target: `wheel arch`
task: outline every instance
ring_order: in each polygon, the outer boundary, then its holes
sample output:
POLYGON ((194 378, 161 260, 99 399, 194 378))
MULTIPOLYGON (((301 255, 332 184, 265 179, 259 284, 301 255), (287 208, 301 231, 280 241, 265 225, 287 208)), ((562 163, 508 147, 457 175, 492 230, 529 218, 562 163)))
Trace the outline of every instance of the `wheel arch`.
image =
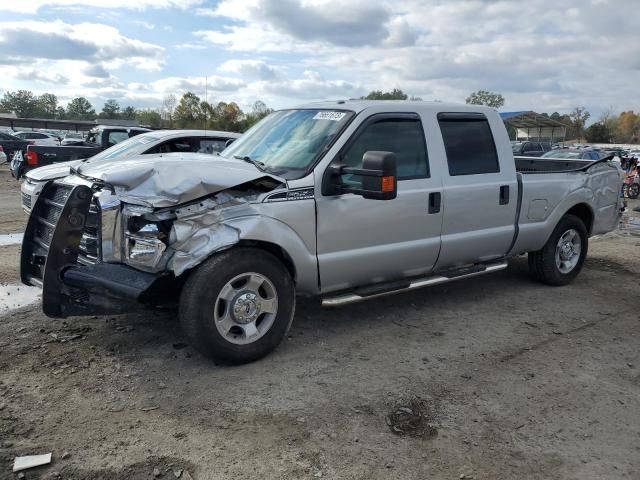
POLYGON ((230 248, 245 247, 256 248, 267 252, 271 254, 281 261, 291 276, 295 284, 297 281, 297 273, 294 261, 286 250, 279 245, 271 242, 260 240, 241 239, 238 243, 230 248))
POLYGON ((593 227, 595 215, 591 206, 586 203, 578 203, 565 212, 560 218, 561 219, 568 214, 573 215, 581 219, 585 225, 588 234, 591 235, 593 227))

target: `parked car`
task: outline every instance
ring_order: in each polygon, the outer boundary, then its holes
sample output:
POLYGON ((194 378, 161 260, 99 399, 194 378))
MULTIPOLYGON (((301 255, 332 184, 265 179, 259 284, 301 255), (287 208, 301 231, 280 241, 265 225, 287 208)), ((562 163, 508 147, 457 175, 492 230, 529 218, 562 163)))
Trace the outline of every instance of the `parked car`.
POLYGON ((89 131, 86 141, 79 145, 69 146, 56 145, 52 146, 42 146, 34 145, 27 148, 26 161, 22 152, 17 153, 12 157, 11 170, 14 177, 19 179, 29 170, 50 164, 91 157, 104 150, 131 137, 151 130, 140 127, 98 126, 89 131))
POLYGON ((517 155, 534 157, 538 157, 552 150, 551 144, 548 142, 530 141, 516 142, 511 142, 512 150, 513 154, 517 155))
POLYGON ((21 151, 19 152, 25 151, 30 142, 14 136, 10 134, 3 131, 4 132, 0 132, 0 151, 1 149, 8 159, 11 159, 14 153, 14 152, 21 151))
POLYGON ((65 134, 61 141, 61 145, 81 145, 84 141, 84 135, 81 133, 69 133, 65 134))
POLYGON ((19 131, 14 134, 15 136, 24 140, 32 141, 32 145, 51 146, 56 146, 60 145, 60 140, 55 136, 51 134, 42 132, 30 131, 19 131))
POLYGON ((154 154, 110 162, 88 162, 75 168, 73 175, 47 183, 31 212, 21 248, 21 278, 26 285, 42 285, 43 312, 53 318, 107 314, 179 301, 179 317, 190 345, 218 361, 232 363, 252 362, 273 350, 285 336, 294 317, 296 294, 321 297, 324 306, 336 306, 506 269, 509 257, 529 252, 529 267, 534 278, 549 285, 566 285, 579 274, 586 256, 589 236, 615 229, 619 219, 621 182, 619 169, 605 160, 593 163, 576 162, 567 170, 549 171, 550 161, 526 158, 527 173, 519 172, 503 122, 494 108, 424 102, 342 101, 276 111, 261 121, 219 155, 154 154))
POLYGON ((219 131, 191 130, 160 130, 144 133, 128 139, 109 148, 88 159, 57 163, 31 170, 24 175, 24 180, 21 186, 22 204, 24 211, 29 212, 33 202, 38 197, 47 181, 65 177, 70 174, 70 168, 86 163, 86 165, 125 159, 138 155, 146 155, 154 153, 191 152, 214 154, 222 151, 227 143, 239 137, 238 133, 219 131))
POLYGON ((560 149, 556 150, 553 150, 542 155, 541 158, 565 159, 574 160, 588 160, 592 161, 599 160, 602 156, 599 151, 591 149, 560 149))

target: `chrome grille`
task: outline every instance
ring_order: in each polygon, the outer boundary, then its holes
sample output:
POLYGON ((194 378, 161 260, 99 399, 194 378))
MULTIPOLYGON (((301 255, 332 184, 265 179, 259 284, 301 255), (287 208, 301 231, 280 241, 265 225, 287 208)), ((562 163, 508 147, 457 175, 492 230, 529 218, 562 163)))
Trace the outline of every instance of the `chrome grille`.
POLYGON ((81 238, 79 248, 78 263, 85 264, 85 265, 98 263, 100 258, 99 251, 99 241, 100 221, 99 210, 94 199, 92 199, 88 216, 86 220, 85 229, 81 238))
POLYGON ((30 210, 32 206, 32 199, 31 195, 23 193, 21 194, 22 198, 22 205, 25 209, 30 210))

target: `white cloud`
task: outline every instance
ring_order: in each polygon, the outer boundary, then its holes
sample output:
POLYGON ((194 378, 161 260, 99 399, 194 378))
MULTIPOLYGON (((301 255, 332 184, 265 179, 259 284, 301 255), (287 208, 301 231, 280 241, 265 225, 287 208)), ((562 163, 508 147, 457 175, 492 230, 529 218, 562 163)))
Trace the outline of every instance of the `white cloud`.
MULTIPOLYGON (((499 0, 462 0, 454 2, 435 0, 416 0, 367 2, 335 0, 278 1, 274 0, 223 0, 214 8, 203 10, 202 14, 228 20, 228 24, 218 29, 195 32, 201 40, 249 56, 271 51, 272 55, 295 54, 311 70, 329 73, 333 85, 358 85, 368 89, 402 88, 412 94, 444 100, 461 101, 471 92, 480 88, 500 91, 507 99, 507 107, 546 110, 561 109, 580 104, 599 106, 617 105, 621 108, 636 108, 640 106, 634 85, 640 83, 640 49, 637 26, 627 0, 591 1, 567 0, 559 10, 557 0, 533 0, 526 2, 499 0), (359 12, 360 16, 343 14, 348 9, 359 12)), ((308 78, 264 84, 264 92, 287 91, 296 98, 306 98, 309 94, 302 89, 311 87, 308 78)), ((330 93, 326 86, 318 92, 330 93)))
MULTIPOLYGON (((27 0, 14 4, 16 10, 51 14, 40 7, 91 9, 95 23, 74 24, 71 12, 66 21, 0 22, 0 78, 4 78, 3 89, 54 87, 50 81, 61 80, 55 91, 62 96, 84 93, 92 98, 105 99, 104 94, 150 106, 173 88, 178 95, 189 89, 204 95, 204 73, 209 72, 210 99, 232 100, 246 106, 258 98, 276 107, 309 100, 360 96, 373 89, 403 88, 407 93, 429 99, 462 102, 473 90, 490 89, 505 95, 508 109, 566 110, 580 103, 591 108, 640 109, 636 85, 640 83, 640 45, 635 11, 628 0, 567 0, 560 6, 556 0, 456 0, 222 0, 216 3, 196 0, 27 0), (131 21, 155 25, 153 44, 122 34, 119 26, 132 17, 130 9, 181 8, 180 12, 157 12, 131 21), (181 22, 168 22, 157 17, 174 14, 208 16, 207 28, 188 33, 181 22), (173 26, 172 35, 164 32, 173 26)), ((146 39, 150 33, 137 29, 146 39)))
POLYGON ((157 45, 124 36, 115 28, 104 24, 88 23, 69 24, 59 20, 51 22, 37 21, 13 22, 0 22, 0 64, 5 63, 5 59, 15 62, 21 60, 26 63, 36 60, 84 60, 90 62, 101 62, 105 65, 117 68, 126 65, 145 70, 159 70, 164 61, 164 48, 157 45))
POLYGON ((244 59, 240 60, 236 59, 225 61, 219 68, 221 71, 226 72, 236 73, 240 75, 244 78, 262 80, 273 80, 280 76, 280 72, 277 68, 267 64, 264 60, 254 60, 244 59))
POLYGON ((43 7, 58 7, 71 8, 84 7, 117 9, 117 8, 141 10, 149 8, 166 8, 175 7, 184 9, 201 4, 204 0, 102 0, 23 0, 19 2, 3 1, 2 10, 15 12, 19 13, 34 14, 43 7))

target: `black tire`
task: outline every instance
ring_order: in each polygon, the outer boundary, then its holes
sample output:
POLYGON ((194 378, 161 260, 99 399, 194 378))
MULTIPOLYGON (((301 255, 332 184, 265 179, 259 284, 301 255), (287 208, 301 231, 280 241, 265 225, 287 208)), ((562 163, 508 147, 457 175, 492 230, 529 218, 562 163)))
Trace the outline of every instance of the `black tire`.
POLYGON ((537 280, 548 285, 557 286, 565 285, 571 282, 580 272, 583 266, 588 250, 588 233, 583 221, 578 217, 568 214, 563 217, 556 227, 543 248, 534 252, 529 252, 528 257, 529 266, 531 275, 537 280), (556 263, 556 249, 561 237, 570 230, 576 231, 580 237, 581 247, 579 256, 575 265, 569 272, 562 272, 556 263))
POLYGON ((183 331, 196 350, 218 363, 227 364, 240 364, 254 361, 273 351, 287 334, 293 319, 295 308, 295 286, 287 269, 274 255, 259 249, 249 248, 238 248, 226 251, 209 258, 192 273, 185 284, 180 297, 179 316, 183 331), (215 324, 215 312, 222 289, 235 278, 253 271, 269 280, 277 295, 277 310, 269 328, 261 337, 251 343, 240 345, 223 336, 215 324))
POLYGON ((640 184, 636 183, 632 184, 628 186, 627 194, 628 198, 633 199, 637 199, 640 194, 640 184))

